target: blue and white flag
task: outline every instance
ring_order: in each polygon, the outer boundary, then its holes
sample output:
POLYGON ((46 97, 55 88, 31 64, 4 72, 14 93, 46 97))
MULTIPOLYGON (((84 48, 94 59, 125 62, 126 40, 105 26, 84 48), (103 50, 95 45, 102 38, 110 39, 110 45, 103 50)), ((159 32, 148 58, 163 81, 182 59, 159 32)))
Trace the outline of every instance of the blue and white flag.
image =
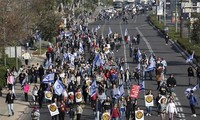
POLYGON ((138 62, 140 62, 142 58, 141 53, 139 48, 137 54, 138 58, 138 62))
POLYGON ((109 26, 109 30, 108 35, 110 36, 112 33, 112 31, 110 27, 109 26))
POLYGON ((91 97, 92 97, 97 94, 97 90, 96 89, 97 87, 96 80, 93 80, 92 84, 91 85, 90 91, 91 97))
POLYGON ((84 51, 83 46, 81 41, 79 44, 79 52, 83 53, 84 51))
POLYGON ((193 60, 194 54, 194 50, 192 54, 192 55, 189 56, 189 58, 187 58, 186 63, 191 63, 193 60))
POLYGON ((79 26, 80 31, 83 31, 82 25, 79 26))
POLYGON ((113 89, 113 97, 117 99, 118 98, 120 97, 120 92, 118 88, 114 88, 116 89, 113 89))
POLYGON ((192 89, 191 88, 187 88, 184 92, 185 95, 187 96, 190 92, 192 89))
POLYGON ((140 90, 145 90, 145 81, 143 79, 142 82, 140 84, 140 90))
POLYGON ((199 89, 199 84, 198 84, 191 89, 194 91, 200 90, 199 89))
POLYGON ((126 27, 125 31, 124 36, 128 36, 128 31, 126 27))
POLYGON ((94 65, 99 66, 100 66, 101 62, 100 55, 99 53, 97 54, 96 55, 93 61, 93 66, 96 66, 94 65))
POLYGON ((137 67, 140 72, 141 66, 140 62, 139 62, 137 67))
POLYGON ((35 36, 34 36, 36 40, 40 41, 41 39, 41 32, 40 34, 39 30, 36 30, 35 36))
POLYGON ((68 54, 66 53, 63 54, 64 59, 67 59, 68 58, 68 54))
POLYGON ((95 28, 95 32, 96 32, 100 29, 100 25, 99 25, 95 28))
POLYGON ((156 68, 156 63, 154 58, 151 56, 150 59, 150 63, 147 67, 145 71, 148 71, 146 72, 154 70, 155 66, 156 68))
POLYGON ((121 97, 125 95, 124 87, 122 83, 120 86, 119 84, 120 97, 121 95, 121 97))
POLYGON ((62 94, 65 89, 64 90, 64 85, 63 84, 60 80, 56 80, 56 81, 53 86, 53 88, 55 92, 55 94, 60 95, 62 94))
POLYGON ((49 73, 51 74, 47 74, 42 81, 42 83, 50 83, 54 82, 54 79, 55 73, 49 73))
POLYGON ((46 70, 47 69, 51 66, 53 65, 51 58, 48 60, 46 60, 45 65, 46 70))
POLYGON ((94 35, 94 28, 92 28, 91 33, 92 31, 92 35, 94 35))

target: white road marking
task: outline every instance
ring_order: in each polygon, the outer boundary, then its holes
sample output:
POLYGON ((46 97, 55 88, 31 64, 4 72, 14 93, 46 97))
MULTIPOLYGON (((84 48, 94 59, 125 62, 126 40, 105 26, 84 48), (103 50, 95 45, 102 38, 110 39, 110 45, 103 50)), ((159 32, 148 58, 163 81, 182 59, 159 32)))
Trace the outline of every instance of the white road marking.
MULTIPOLYGON (((150 53, 153 53, 153 51, 149 43, 142 33, 138 28, 137 26, 136 29, 144 41, 146 45, 147 46, 150 53)), ((179 118, 184 118, 185 118, 185 117, 184 113, 178 113, 179 118)), ((180 112, 178 111, 182 112, 184 110, 180 107, 177 107, 177 111, 180 112), (181 109, 180 110, 180 108, 181 108, 181 109)), ((181 106, 181 103, 179 102, 175 102, 175 105, 180 106, 181 106)), ((174 94, 175 100, 178 101, 179 100, 175 93, 174 94)), ((185 120, 186 119, 184 119, 184 120, 185 120)))
POLYGON ((142 33, 138 28, 137 26, 136 29, 144 41, 149 50, 150 53, 153 53, 153 51, 149 43, 142 33))
POLYGON ((137 14, 134 21, 135 24, 137 21, 137 14))
MULTIPOLYGON (((126 45, 124 39, 123 41, 124 53, 125 61, 125 65, 127 69, 127 62, 126 49, 126 45)), ((124 36, 121 25, 122 22, 120 22, 120 29, 122 37, 123 39, 124 37, 124 36)))

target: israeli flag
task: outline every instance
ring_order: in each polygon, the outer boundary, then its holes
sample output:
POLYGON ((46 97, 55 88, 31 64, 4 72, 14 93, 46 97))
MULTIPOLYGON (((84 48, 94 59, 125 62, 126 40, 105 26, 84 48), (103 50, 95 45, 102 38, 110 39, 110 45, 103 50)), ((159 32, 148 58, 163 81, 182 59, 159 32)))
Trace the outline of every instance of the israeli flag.
POLYGON ((42 83, 50 83, 54 82, 54 79, 55 73, 49 73, 51 74, 47 74, 42 81, 42 83))
POLYGON ((92 98, 95 94, 97 94, 96 91, 97 93, 96 89, 97 87, 96 80, 93 80, 92 85, 91 83, 90 93, 92 98))
POLYGON ((80 31, 83 31, 82 25, 79 26, 80 31))
POLYGON ((99 66, 100 66, 101 63, 100 54, 96 54, 96 55, 93 61, 93 66, 96 66, 94 65, 99 66))
POLYGON ((83 53, 84 51, 83 46, 81 41, 79 44, 79 52, 83 53))
POLYGON ((68 58, 68 54, 66 53, 63 54, 64 59, 67 59, 68 58))
POLYGON ((128 31, 126 27, 124 36, 128 36, 128 31))
POLYGON ((91 31, 92 33, 94 36, 94 29, 93 27, 91 31))
POLYGON ((110 27, 109 26, 109 31, 108 35, 110 36, 112 33, 112 31, 110 27))
POLYGON ((149 72, 150 71, 154 70, 155 66, 154 65, 154 61, 151 61, 150 65, 148 65, 145 71, 149 72))
POLYGON ((103 65, 105 64, 105 60, 104 59, 100 59, 100 64, 103 65))
POLYGON ((45 65, 46 70, 47 69, 52 65, 54 64, 50 61, 52 61, 51 58, 48 60, 46 60, 45 65))
POLYGON ((189 56, 189 57, 186 61, 186 63, 191 63, 193 60, 194 54, 194 50, 191 56, 189 56))
MULTIPOLYGON (((156 68, 156 61, 153 54, 151 54, 150 58, 150 62, 154 68, 155 66, 156 68)), ((167 62, 165 65, 167 66, 167 62)), ((164 64, 164 63, 163 62, 163 64, 164 64)))
POLYGON ((137 54, 138 58, 138 62, 140 62, 142 58, 141 53, 139 48, 137 54))
POLYGON ((139 62, 137 67, 140 72, 141 66, 140 62, 139 62))
POLYGON ((184 93, 186 96, 189 94, 192 89, 191 88, 187 88, 184 93))
POLYGON ((96 33, 100 28, 100 25, 98 25, 95 29, 96 33))
POLYGON ((122 83, 120 86, 119 84, 120 97, 121 95, 121 97, 125 95, 124 87, 122 83))
POLYGON ((117 99, 118 98, 120 97, 120 90, 118 88, 114 88, 116 89, 113 89, 113 97, 117 99))
POLYGON ((198 84, 191 89, 194 91, 200 90, 199 89, 199 84, 198 84))
POLYGON ((143 80, 140 84, 140 90, 145 90, 145 81, 143 80))
POLYGON ((35 38, 36 40, 40 41, 41 39, 41 34, 38 29, 37 31, 36 29, 35 38))
POLYGON ((56 81, 53 86, 53 88, 55 92, 55 94, 60 95, 62 94, 65 89, 64 90, 64 86, 60 80, 56 80, 56 81))

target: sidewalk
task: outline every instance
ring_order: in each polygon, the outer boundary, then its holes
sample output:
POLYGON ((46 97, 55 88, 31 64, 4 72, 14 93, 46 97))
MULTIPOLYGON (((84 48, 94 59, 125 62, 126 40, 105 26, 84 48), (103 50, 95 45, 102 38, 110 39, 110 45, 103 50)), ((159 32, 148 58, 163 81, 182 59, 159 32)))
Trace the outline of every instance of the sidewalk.
MULTIPOLYGON (((31 107, 32 99, 31 93, 29 91, 29 102, 25 102, 23 91, 21 88, 21 87, 20 83, 16 83, 15 88, 16 100, 15 100, 13 105, 14 113, 16 114, 12 115, 14 116, 8 117, 8 113, 7 104, 5 103, 5 99, 7 92, 8 91, 4 88, 2 91, 2 95, 3 94, 1 98, 0 96, 0 120, 21 120, 20 117, 27 113, 28 108, 31 107)), ((36 56, 32 56, 32 59, 30 61, 30 65, 34 64, 35 66, 38 62, 39 64, 43 64, 43 63, 46 57, 45 54, 44 55, 36 56)), ((30 90, 32 89, 34 84, 31 84, 30 86, 30 90)), ((22 63, 24 62, 23 60, 22 63)))

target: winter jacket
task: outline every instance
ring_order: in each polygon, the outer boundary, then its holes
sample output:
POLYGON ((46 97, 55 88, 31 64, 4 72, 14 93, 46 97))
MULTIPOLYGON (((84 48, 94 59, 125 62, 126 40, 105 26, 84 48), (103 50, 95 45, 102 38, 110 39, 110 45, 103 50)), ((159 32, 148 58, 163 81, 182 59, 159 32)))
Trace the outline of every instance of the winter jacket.
POLYGON ((14 94, 8 93, 6 97, 6 101, 4 101, 8 104, 12 104, 14 102, 15 96, 14 94))
POLYGON ((192 93, 191 95, 190 95, 187 97, 189 101, 189 104, 192 105, 198 105, 198 102, 196 98, 192 93))

